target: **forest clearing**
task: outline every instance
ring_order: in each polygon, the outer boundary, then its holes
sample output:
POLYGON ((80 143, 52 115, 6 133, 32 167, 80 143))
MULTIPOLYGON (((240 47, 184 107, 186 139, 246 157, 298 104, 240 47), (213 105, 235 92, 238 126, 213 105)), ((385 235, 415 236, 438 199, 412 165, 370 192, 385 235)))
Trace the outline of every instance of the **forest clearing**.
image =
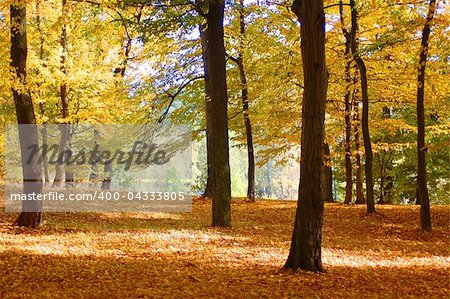
POLYGON ((0 213, 0 298, 98 298, 102 297, 119 298, 191 297, 196 298, 263 298, 310 297, 343 298, 353 297, 412 298, 445 298, 449 297, 450 251, 448 244, 450 236, 449 206, 434 206, 431 211, 435 227, 431 233, 422 234, 417 221, 418 206, 381 206, 377 215, 367 215, 363 205, 345 206, 341 204, 326 204, 324 218, 323 259, 326 273, 318 274, 301 271, 297 273, 282 269, 289 247, 292 223, 296 203, 292 201, 257 200, 256 204, 233 198, 232 206, 234 223, 232 228, 210 228, 210 202, 203 199, 195 199, 192 213, 167 214, 161 213, 70 213, 47 214, 45 227, 40 230, 14 229, 7 225, 14 220, 11 214, 0 213))

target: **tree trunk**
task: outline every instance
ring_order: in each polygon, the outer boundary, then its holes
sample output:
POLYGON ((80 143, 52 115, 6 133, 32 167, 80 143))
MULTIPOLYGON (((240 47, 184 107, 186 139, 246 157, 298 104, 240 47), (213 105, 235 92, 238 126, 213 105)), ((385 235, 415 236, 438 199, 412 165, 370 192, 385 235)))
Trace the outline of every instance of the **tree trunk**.
POLYGON ((113 168, 112 163, 106 162, 104 164, 104 173, 106 173, 106 177, 103 179, 101 187, 102 190, 110 190, 111 188, 112 176, 113 172, 113 168))
POLYGON ((364 61, 360 58, 356 37, 356 33, 358 29, 358 14, 356 9, 354 0, 350 0, 351 16, 351 48, 353 57, 358 67, 361 78, 361 86, 363 107, 362 112, 362 130, 365 153, 365 169, 366 197, 367 213, 375 213, 374 195, 373 186, 373 155, 370 137, 369 126, 369 99, 368 94, 367 71, 364 61))
POLYGON ((119 67, 116 67, 113 71, 113 72, 115 75, 119 74, 122 79, 125 75, 126 69, 128 62, 132 44, 132 40, 131 36, 129 36, 127 29, 128 28, 125 28, 126 34, 127 35, 125 43, 123 47, 124 57, 119 67))
MULTIPOLYGON (((26 4, 21 5, 10 5, 10 11, 11 33, 11 48, 10 52, 11 58, 11 66, 24 88, 12 88, 18 124, 31 124, 35 126, 23 127, 19 125, 19 135, 22 161, 27 161, 31 151, 29 145, 38 144, 38 134, 34 109, 32 99, 30 93, 26 87, 26 71, 27 49, 26 12, 26 4)), ((38 164, 36 159, 32 159, 31 163, 22 163, 23 183, 23 194, 41 194, 43 185, 41 175, 41 169, 38 164)), ((42 225, 42 201, 22 201, 22 211, 15 222, 15 225, 32 228, 36 228, 42 225)))
POLYGON ((379 164, 380 171, 379 176, 380 174, 380 182, 379 199, 378 204, 385 204, 384 197, 384 181, 385 177, 384 164, 384 158, 382 159, 380 158, 380 154, 377 155, 379 164))
MULTIPOLYGON (((365 200, 363 190, 362 170, 360 150, 360 134, 359 129, 360 125, 359 112, 359 100, 357 95, 359 90, 355 89, 353 93, 353 98, 354 120, 354 131, 355 149, 356 155, 355 153, 356 169, 356 197, 355 204, 364 204, 365 200)), ((355 81, 357 81, 357 76, 355 76, 355 81)))
POLYGON ((426 162, 425 129, 424 104, 424 97, 425 77, 426 63, 428 51, 431 24, 434 17, 435 9, 435 0, 430 0, 429 5, 429 9, 423 30, 421 44, 418 71, 417 104, 417 122, 418 130, 417 147, 418 155, 417 153, 418 161, 418 195, 421 207, 420 210, 421 228, 425 231, 431 231, 432 229, 429 198, 427 185, 426 172, 426 162))
MULTIPOLYGON (((44 57, 44 36, 41 25, 40 1, 40 0, 36 2, 36 12, 37 16, 36 18, 37 28, 39 35, 39 59, 42 64, 44 57)), ((43 161, 44 179, 45 183, 49 183, 50 181, 48 165, 48 158, 46 154, 43 154, 43 161)), ((44 103, 40 100, 41 98, 41 85, 39 82, 38 87, 38 95, 39 99, 38 103, 41 115, 44 117, 46 116, 46 111, 44 103)), ((48 142, 48 136, 47 132, 46 121, 44 121, 40 130, 41 132, 43 145, 46 145, 48 142)))
POLYGON ((310 271, 323 271, 321 256, 321 247, 324 203, 323 198, 322 185, 323 149, 324 133, 325 108, 327 89, 327 74, 325 60, 325 16, 323 10, 323 0, 314 1, 294 0, 292 7, 301 24, 301 48, 303 65, 304 83, 302 110, 301 157, 299 192, 297 209, 289 256, 284 267, 295 269, 299 268, 310 271))
POLYGON ((255 202, 255 165, 254 150, 251 121, 249 115, 249 110, 248 87, 246 74, 245 70, 244 63, 243 53, 245 45, 244 44, 245 28, 244 5, 244 1, 240 0, 239 6, 240 32, 240 44, 238 57, 237 59, 233 59, 236 63, 238 67, 240 75, 241 90, 241 94, 243 109, 244 120, 246 135, 247 146, 248 164, 248 169, 247 174, 248 182, 247 197, 250 201, 255 202))
POLYGON ((324 164, 322 174, 323 174, 322 181, 322 186, 324 197, 324 201, 327 202, 333 202, 335 201, 333 195, 333 186, 332 169, 331 165, 330 148, 327 142, 324 145, 324 164))
POLYGON ((269 198, 272 196, 272 186, 271 169, 271 163, 270 158, 267 162, 266 173, 267 185, 265 189, 265 193, 268 199, 269 198))
MULTIPOLYGON (((67 85, 66 81, 67 79, 67 69, 66 65, 67 57, 67 29, 65 19, 67 12, 66 10, 67 0, 62 0, 62 16, 63 20, 62 29, 60 40, 60 44, 62 48, 61 61, 61 71, 63 74, 63 81, 60 87, 61 112, 61 116, 64 120, 64 123, 59 126, 61 135, 60 139, 59 152, 59 157, 64 159, 63 155, 68 146, 70 139, 70 130, 69 125, 66 120, 69 115, 69 103, 67 85)), ((65 162, 61 161, 56 164, 55 173, 55 178, 53 184, 54 187, 58 187, 62 184, 65 162)))
POLYGON ((224 36, 223 20, 224 16, 224 0, 214 0, 209 2, 209 10, 207 16, 208 27, 207 32, 208 52, 207 56, 210 93, 211 96, 210 103, 211 128, 209 137, 211 142, 211 167, 212 187, 213 191, 212 196, 212 226, 231 227, 231 188, 229 159, 228 120, 227 109, 228 101, 226 75, 224 36))
MULTIPOLYGON (((117 67, 113 70, 114 75, 119 75, 123 79, 125 75, 131 50, 132 44, 132 38, 129 33, 125 20, 120 16, 122 19, 122 24, 124 28, 126 36, 125 41, 123 48, 124 56, 122 61, 119 67, 117 67)), ((107 176, 102 179, 101 189, 106 190, 110 190, 111 188, 113 172, 113 163, 104 163, 104 172, 107 176)), ((141 16, 141 11, 137 17, 136 23, 139 23, 141 16)), ((91 169, 95 172, 96 170, 96 164, 95 163, 91 169)), ((93 179, 95 179, 96 173, 93 173, 93 179)))
POLYGON ((207 180, 205 190, 202 197, 212 197, 212 177, 211 170, 213 151, 212 153, 211 134, 211 96, 209 84, 209 79, 208 66, 209 62, 208 55, 208 44, 207 35, 208 23, 199 25, 200 38, 202 51, 202 55, 204 76, 205 102, 205 113, 206 135, 207 157, 207 180))
POLYGON ((352 158, 351 147, 351 137, 352 133, 351 131, 352 127, 351 120, 351 90, 352 86, 351 69, 352 60, 350 56, 351 48, 351 37, 349 32, 345 28, 343 13, 343 9, 342 0, 341 0, 339 8, 340 8, 340 18, 342 27, 342 31, 345 38, 345 57, 346 61, 345 68, 345 72, 346 90, 344 98, 345 128, 345 144, 344 142, 345 158, 346 182, 344 204, 350 204, 352 200, 353 183, 352 168, 352 163, 351 156, 352 158))
MULTIPOLYGON (((48 158, 46 154, 44 155, 43 156, 43 163, 44 179, 45 183, 49 183, 50 182, 48 162, 48 158)), ((48 144, 48 140, 47 125, 45 121, 42 125, 41 129, 40 129, 42 137, 42 145, 46 145, 48 144)), ((42 115, 45 116, 45 109, 43 104, 41 103, 39 104, 41 111, 42 115)))

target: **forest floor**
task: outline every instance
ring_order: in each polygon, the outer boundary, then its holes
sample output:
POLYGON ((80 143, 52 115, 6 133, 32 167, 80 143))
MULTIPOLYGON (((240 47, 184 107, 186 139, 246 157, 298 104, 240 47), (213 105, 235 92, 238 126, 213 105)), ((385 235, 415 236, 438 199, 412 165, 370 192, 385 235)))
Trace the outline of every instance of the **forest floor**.
POLYGON ((312 297, 343 298, 347 297, 418 298, 450 298, 450 218, 450 206, 432 206, 433 233, 422 233, 418 227, 419 208, 415 206, 377 206, 378 215, 366 215, 364 206, 344 206, 340 204, 326 204, 324 217, 323 260, 326 272, 319 274, 281 270, 288 253, 296 204, 294 201, 259 201, 253 204, 236 199, 232 206, 233 229, 210 228, 210 202, 202 199, 194 200, 193 213, 57 213, 45 215, 45 226, 38 230, 11 228, 15 214, 0 212, 0 298, 192 298, 221 297, 225 298, 312 297))

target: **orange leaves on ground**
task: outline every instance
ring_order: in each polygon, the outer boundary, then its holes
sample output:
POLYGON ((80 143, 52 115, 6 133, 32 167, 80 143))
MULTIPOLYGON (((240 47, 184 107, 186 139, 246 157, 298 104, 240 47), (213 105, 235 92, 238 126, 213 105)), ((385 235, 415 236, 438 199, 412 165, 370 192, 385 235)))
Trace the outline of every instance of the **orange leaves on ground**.
POLYGON ((432 206, 433 233, 422 233, 418 227, 419 209, 415 206, 378 206, 379 215, 366 216, 364 206, 345 207, 339 204, 327 204, 325 210, 323 257, 326 273, 318 274, 301 272, 295 273, 280 270, 288 254, 296 203, 289 201, 259 201, 253 204, 238 200, 233 203, 233 229, 210 228, 210 203, 205 200, 194 200, 193 213, 175 214, 153 213, 117 213, 107 214, 75 213, 46 214, 46 226, 40 230, 11 229, 14 214, 0 213, 0 298, 23 297, 89 298, 110 297, 114 298, 163 297, 277 297, 395 297, 448 298, 450 262, 449 239, 449 206, 432 206))

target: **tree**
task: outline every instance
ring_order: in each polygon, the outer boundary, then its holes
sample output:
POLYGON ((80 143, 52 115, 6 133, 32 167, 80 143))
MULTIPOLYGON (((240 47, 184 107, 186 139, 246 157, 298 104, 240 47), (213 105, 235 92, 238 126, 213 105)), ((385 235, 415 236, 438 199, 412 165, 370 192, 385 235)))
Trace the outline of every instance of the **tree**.
POLYGON ((417 83, 417 126, 418 130, 417 141, 417 171, 418 193, 420 204, 420 210, 421 228, 425 231, 431 231, 432 229, 429 198, 427 185, 426 172, 426 159, 425 155, 427 149, 425 145, 425 128, 424 103, 425 73, 431 27, 435 11, 435 0, 430 0, 429 5, 429 9, 424 27, 422 32, 422 36, 419 61, 417 83))
POLYGON ((209 137, 211 142, 211 163, 212 199, 212 225, 215 226, 227 227, 231 226, 231 190, 229 158, 228 121, 227 109, 228 101, 226 75, 226 70, 223 23, 224 13, 224 0, 213 0, 209 2, 209 9, 207 15, 207 22, 208 26, 207 33, 208 50, 207 58, 208 66, 207 68, 209 81, 210 95, 211 129, 209 137))
POLYGON ((310 271, 323 271, 321 256, 321 247, 324 204, 322 190, 322 178, 323 156, 324 134, 325 106, 326 101, 328 76, 325 61, 325 18, 322 0, 315 1, 295 0, 292 6, 292 10, 299 20, 301 25, 301 49, 303 65, 304 81, 302 112, 301 151, 300 178, 297 209, 289 256, 284 267, 295 269, 299 268, 310 271))
MULTIPOLYGON (((68 13, 67 4, 67 0, 62 0, 62 8, 61 13, 62 23, 60 41, 60 45, 62 50, 61 55, 61 72, 63 75, 63 81, 60 86, 59 91, 61 106, 61 115, 63 122, 60 126, 60 135, 61 133, 59 148, 59 156, 64 155, 64 153, 70 151, 70 127, 67 121, 69 114, 69 104, 67 80, 67 32, 66 18, 68 13)), ((66 178, 66 182, 73 179, 71 172, 64 168, 64 163, 57 163, 55 168, 56 172, 53 186, 60 186, 62 182, 63 172, 65 169, 66 178)))
POLYGON ((351 129, 352 129, 351 118, 352 102, 351 104, 352 90, 352 81, 351 70, 352 66, 351 51, 351 46, 352 34, 354 34, 354 30, 349 32, 345 27, 343 12, 343 5, 342 0, 339 2, 340 22, 341 20, 342 31, 345 38, 345 51, 344 53, 346 61, 345 66, 345 75, 346 89, 344 99, 345 111, 344 109, 345 117, 345 140, 344 144, 345 154, 346 185, 345 190, 345 197, 344 204, 350 204, 352 200, 353 179, 352 175, 351 144, 351 138, 352 134, 351 129))
POLYGON ((366 194, 367 213, 375 213, 374 195, 373 186, 373 155, 369 129, 369 104, 368 87, 367 72, 365 64, 359 53, 357 40, 356 39, 356 33, 358 30, 358 14, 354 0, 350 0, 351 18, 351 49, 353 57, 358 67, 361 79, 361 87, 363 107, 362 110, 362 130, 365 152, 365 172, 366 194))
MULTIPOLYGON (((11 4, 10 9, 11 33, 11 66, 19 83, 19 87, 13 87, 12 91, 15 105, 17 119, 19 126, 19 136, 22 161, 26 161, 30 155, 31 151, 28 145, 38 144, 38 134, 36 125, 36 119, 32 99, 29 91, 26 86, 27 42, 26 15, 26 4, 11 4), (20 125, 31 125, 26 127, 20 125)), ((42 193, 43 182, 41 176, 41 169, 38 164, 36 159, 32 159, 31 163, 22 163, 23 183, 23 194, 38 194, 42 193)), ((22 211, 15 222, 18 226, 22 226, 32 228, 36 228, 42 225, 42 204, 38 201, 22 201, 22 211)))
MULTIPOLYGON (((363 190, 362 170, 360 150, 360 125, 359 104, 358 89, 355 89, 353 93, 353 104, 352 104, 354 111, 354 120, 353 118, 354 126, 355 153, 356 171, 356 197, 355 204, 361 204, 365 203, 365 200, 363 190)), ((354 78, 354 85, 359 81, 356 75, 354 78)))
POLYGON ((199 24, 199 29, 201 46, 203 67, 204 84, 205 98, 205 121, 206 129, 207 159, 207 174, 206 185, 205 190, 203 194, 204 197, 212 197, 213 191, 212 176, 211 172, 212 158, 213 152, 212 154, 211 131, 211 97, 209 83, 210 82, 209 78, 208 67, 209 63, 208 54, 208 44, 207 35, 208 23, 199 24))
POLYGON ((241 94, 245 129, 248 161, 247 180, 247 198, 254 203, 255 199, 255 161, 253 139, 252 126, 249 114, 249 109, 248 86, 244 62, 244 48, 245 28, 244 1, 240 0, 239 5, 239 25, 240 31, 238 56, 234 57, 229 55, 227 56, 234 62, 235 62, 239 70, 241 89, 241 94))
POLYGON ((324 164, 322 172, 322 186, 324 201, 327 202, 334 202, 333 189, 333 177, 331 164, 330 149, 328 143, 324 143, 324 164))

